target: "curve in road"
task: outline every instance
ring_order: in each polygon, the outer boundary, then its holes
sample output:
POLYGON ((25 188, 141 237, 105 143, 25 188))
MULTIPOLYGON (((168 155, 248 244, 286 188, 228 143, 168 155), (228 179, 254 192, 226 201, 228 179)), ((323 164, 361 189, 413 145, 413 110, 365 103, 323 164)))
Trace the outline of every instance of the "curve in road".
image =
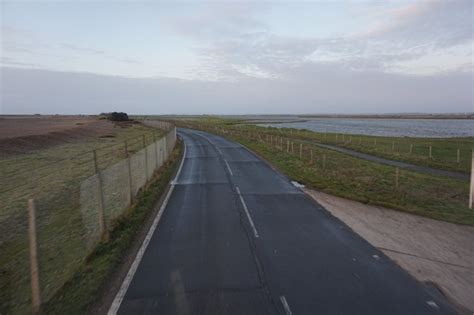
POLYGON ((297 188, 286 178, 239 144, 211 134, 194 130, 180 129, 179 134, 185 142, 186 152, 181 171, 177 177, 157 229, 150 232, 149 242, 134 263, 136 267, 129 275, 122 286, 122 294, 114 303, 109 313, 130 314, 402 314, 455 314, 456 312, 446 300, 415 280, 385 256, 297 188))

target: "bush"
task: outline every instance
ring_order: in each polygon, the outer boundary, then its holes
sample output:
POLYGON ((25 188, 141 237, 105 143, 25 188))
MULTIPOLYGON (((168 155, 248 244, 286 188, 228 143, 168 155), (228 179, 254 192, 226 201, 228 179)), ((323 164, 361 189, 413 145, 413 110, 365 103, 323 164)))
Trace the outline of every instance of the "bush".
POLYGON ((110 113, 107 113, 106 116, 108 120, 115 121, 128 121, 129 119, 128 115, 126 113, 122 112, 114 112, 110 113))

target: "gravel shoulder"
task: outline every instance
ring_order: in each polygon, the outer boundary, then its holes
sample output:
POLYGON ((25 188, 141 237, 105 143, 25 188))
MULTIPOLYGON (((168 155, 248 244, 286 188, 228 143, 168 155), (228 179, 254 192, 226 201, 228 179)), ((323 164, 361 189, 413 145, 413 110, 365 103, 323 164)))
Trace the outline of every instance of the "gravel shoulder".
POLYGON ((369 205, 326 194, 315 190, 305 189, 305 192, 374 246, 381 250, 394 261, 420 281, 433 283, 452 301, 462 308, 474 311, 474 227, 454 224, 417 216, 381 207, 369 205))

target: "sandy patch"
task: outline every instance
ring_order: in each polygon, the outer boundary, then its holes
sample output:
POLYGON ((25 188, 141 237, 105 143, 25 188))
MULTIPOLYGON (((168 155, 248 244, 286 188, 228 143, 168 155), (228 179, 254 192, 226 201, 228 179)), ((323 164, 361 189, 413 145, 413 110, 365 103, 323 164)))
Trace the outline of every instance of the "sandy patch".
POLYGON ((373 245, 381 250, 388 256, 420 281, 429 281, 434 283, 454 302, 470 310, 474 310, 474 227, 458 225, 417 216, 381 207, 368 205, 308 189, 304 190, 325 208, 373 245))

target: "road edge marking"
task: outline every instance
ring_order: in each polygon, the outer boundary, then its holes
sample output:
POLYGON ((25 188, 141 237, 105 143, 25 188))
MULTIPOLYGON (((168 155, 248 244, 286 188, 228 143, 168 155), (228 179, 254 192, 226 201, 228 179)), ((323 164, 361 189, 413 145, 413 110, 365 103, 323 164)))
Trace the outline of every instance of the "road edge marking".
POLYGON ((286 315, 292 315, 292 312, 286 300, 285 296, 281 295, 283 296, 280 296, 280 299, 282 303, 285 310, 286 315))
POLYGON ((246 204, 243 198, 239 188, 240 187, 236 186, 236 189, 239 196, 241 202, 243 206, 249 221, 254 233, 255 238, 259 238, 259 235, 257 231, 253 221, 251 217, 246 204))
POLYGON ((181 163, 175 176, 169 185, 171 186, 161 206, 159 211, 154 220, 138 252, 126 276, 123 281, 121 286, 114 299, 108 311, 107 315, 115 315, 119 309, 126 293, 142 259, 144 254, 160 220, 165 208, 174 189, 176 181, 180 174, 186 157, 186 152, 187 150, 186 145, 183 140, 184 148, 183 157, 181 163))
POLYGON ((228 160, 224 160, 225 163, 229 171, 231 176, 233 176, 233 173, 231 168, 228 162, 226 161, 228 160))

